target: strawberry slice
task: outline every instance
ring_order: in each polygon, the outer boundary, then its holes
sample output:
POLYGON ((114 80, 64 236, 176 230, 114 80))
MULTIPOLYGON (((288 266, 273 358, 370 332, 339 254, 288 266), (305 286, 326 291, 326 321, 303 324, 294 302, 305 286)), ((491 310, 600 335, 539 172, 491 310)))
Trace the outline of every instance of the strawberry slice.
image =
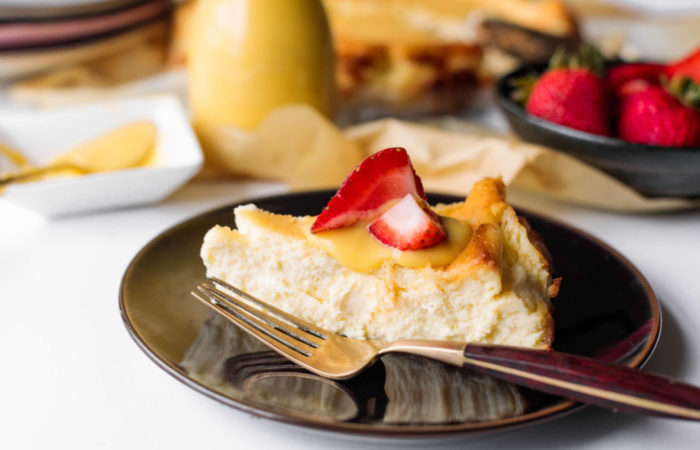
POLYGON ((388 148, 372 155, 359 164, 343 183, 338 191, 312 225, 311 232, 317 233, 351 225, 359 220, 373 220, 383 212, 382 207, 392 200, 400 199, 409 194, 421 199, 426 199, 423 187, 419 177, 415 173, 407 153, 404 148, 388 148))
POLYGON ((438 216, 425 204, 420 206, 413 195, 407 194, 404 198, 369 225, 369 233, 386 245, 402 250, 416 250, 434 246, 445 240, 447 236, 446 231, 438 216))

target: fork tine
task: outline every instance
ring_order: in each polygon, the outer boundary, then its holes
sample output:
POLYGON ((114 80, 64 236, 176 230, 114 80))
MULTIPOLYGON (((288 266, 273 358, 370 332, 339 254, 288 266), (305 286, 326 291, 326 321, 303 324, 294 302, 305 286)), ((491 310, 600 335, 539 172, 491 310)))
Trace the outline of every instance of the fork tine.
POLYGON ((320 345, 321 341, 318 337, 290 324, 280 320, 260 309, 254 307, 238 298, 234 295, 232 296, 218 288, 210 282, 205 282, 198 286, 197 290, 206 291, 204 293, 215 297, 226 306, 243 310, 262 321, 293 338, 298 340, 309 346, 316 348, 320 345))
MULTIPOLYGON (((293 361, 297 362, 301 362, 301 358, 308 356, 310 353, 306 350, 300 349, 304 344, 298 341, 299 347, 288 341, 288 336, 279 332, 272 327, 252 317, 244 319, 226 309, 220 304, 216 298, 211 298, 204 292, 200 293, 192 290, 191 294, 206 306, 218 313, 222 314, 237 325, 248 331, 251 335, 293 361)), ((249 315, 243 311, 236 311, 243 316, 249 315)))
POLYGON ((302 330, 321 339, 328 339, 327 331, 317 327, 303 320, 288 314, 281 310, 260 300, 216 277, 208 277, 208 280, 225 288, 240 297, 267 310, 271 313, 296 326, 302 330))

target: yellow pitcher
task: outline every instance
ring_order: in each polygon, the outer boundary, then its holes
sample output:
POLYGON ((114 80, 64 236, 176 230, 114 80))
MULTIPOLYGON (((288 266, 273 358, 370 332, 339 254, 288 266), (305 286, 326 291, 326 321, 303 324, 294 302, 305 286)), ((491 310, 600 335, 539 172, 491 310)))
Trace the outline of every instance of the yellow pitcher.
POLYGON ((334 61, 332 41, 326 16, 320 0, 199 0, 192 19, 189 52, 189 97, 195 126, 200 135, 205 135, 218 127, 233 125, 244 129, 253 129, 275 108, 291 103, 309 104, 328 117, 332 117, 334 109, 334 61))

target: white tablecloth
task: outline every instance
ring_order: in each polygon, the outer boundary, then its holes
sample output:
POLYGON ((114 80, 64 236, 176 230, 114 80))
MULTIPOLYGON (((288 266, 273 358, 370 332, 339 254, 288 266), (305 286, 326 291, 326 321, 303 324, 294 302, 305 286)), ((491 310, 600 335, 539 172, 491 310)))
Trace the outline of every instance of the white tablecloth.
MULTIPOLYGON (((285 187, 268 182, 234 181, 193 181, 160 205, 48 221, 0 201, 0 347, 2 358, 0 381, 0 448, 138 449, 143 448, 196 449, 248 448, 325 449, 342 447, 364 449, 385 447, 379 444, 346 440, 341 436, 321 435, 259 418, 222 405, 181 384, 152 363, 129 337, 118 312, 118 288, 124 269, 138 250, 162 230, 197 213, 244 198, 283 192, 285 187)), ((597 235, 633 261, 648 279, 663 305, 663 328, 660 343, 647 368, 700 386, 700 211, 658 215, 622 215, 585 209, 518 192, 510 198, 515 204, 564 220, 597 235)), ((681 421, 626 415, 591 407, 566 417, 517 431, 480 437, 476 442, 452 442, 450 447, 497 448, 699 448, 700 424, 681 421)))

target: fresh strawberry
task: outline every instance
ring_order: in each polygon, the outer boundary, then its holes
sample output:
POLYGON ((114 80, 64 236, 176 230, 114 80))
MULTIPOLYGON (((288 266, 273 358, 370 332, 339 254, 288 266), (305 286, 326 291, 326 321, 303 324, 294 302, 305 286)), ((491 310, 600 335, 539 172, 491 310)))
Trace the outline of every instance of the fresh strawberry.
POLYGON ((555 123, 579 130, 601 135, 609 135, 609 117, 607 104, 602 81, 588 69, 573 69, 563 68, 551 70, 542 75, 535 84, 526 105, 526 110, 533 115, 555 123))
POLYGON ((407 194, 404 198, 370 224, 369 229, 370 234, 385 244, 403 251, 410 250, 418 250, 436 245, 443 241, 447 238, 447 233, 439 218, 424 202, 418 203, 413 195, 407 194))
POLYGON ((667 70, 667 74, 669 78, 679 75, 683 75, 693 79, 696 83, 700 84, 700 46, 692 53, 684 58, 669 65, 667 70))
POLYGON ((419 199, 426 200, 422 184, 415 172, 404 148, 388 148, 372 155, 359 164, 343 183, 338 191, 318 217, 312 226, 311 231, 315 233, 348 226, 359 220, 366 220, 371 221, 384 212, 383 208, 389 201, 401 199, 409 193, 419 199))
POLYGON ((672 79, 668 89, 658 85, 648 85, 645 89, 632 93, 622 100, 618 125, 618 134, 620 138, 626 141, 652 145, 680 147, 700 146, 700 115, 696 109, 681 102, 679 98, 687 98, 693 101, 700 101, 700 87, 689 79, 681 77, 672 79))
POLYGON ((656 63, 624 63, 613 66, 609 68, 606 80, 612 92, 619 96, 624 96, 623 88, 629 83, 639 80, 643 80, 650 84, 659 84, 661 75, 665 75, 667 69, 667 65, 656 63))
POLYGON ((525 104, 525 108, 530 114, 555 123, 579 130, 602 135, 609 135, 609 106, 606 99, 605 86, 599 74, 603 72, 603 59, 599 52, 590 46, 582 46, 577 54, 569 54, 563 51, 557 51, 550 62, 550 67, 534 84, 525 104))

